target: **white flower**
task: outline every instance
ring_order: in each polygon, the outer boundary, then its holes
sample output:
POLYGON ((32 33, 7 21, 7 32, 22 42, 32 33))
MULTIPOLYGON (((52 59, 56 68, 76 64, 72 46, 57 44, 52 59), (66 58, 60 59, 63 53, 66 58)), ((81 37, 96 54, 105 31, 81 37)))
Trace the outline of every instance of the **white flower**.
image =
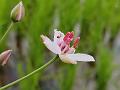
POLYGON ((80 37, 77 37, 74 41, 73 45, 71 48, 70 45, 71 41, 73 40, 74 34, 73 32, 67 32, 67 33, 65 36, 61 31, 57 31, 55 28, 54 33, 54 39, 52 42, 47 36, 41 35, 41 37, 43 40, 43 42, 48 49, 54 53, 59 55, 60 59, 64 62, 66 63, 77 64, 77 61, 82 61, 86 62, 95 61, 93 57, 89 55, 80 53, 75 53, 76 48, 78 45, 80 37))

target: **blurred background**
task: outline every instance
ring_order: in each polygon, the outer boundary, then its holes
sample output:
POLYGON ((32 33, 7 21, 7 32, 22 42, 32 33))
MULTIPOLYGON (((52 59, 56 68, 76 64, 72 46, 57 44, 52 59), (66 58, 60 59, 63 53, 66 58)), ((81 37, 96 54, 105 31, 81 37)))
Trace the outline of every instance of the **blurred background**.
MULTIPOLYGON (((23 81, 7 90, 120 90, 120 31, 120 0, 22 0, 26 10, 26 14, 24 19, 21 23, 16 23, 3 42, 0 46, 0 53, 7 49, 11 49, 15 52, 12 53, 11 59, 4 67, 0 66, 0 86, 5 85, 29 73, 38 68, 55 56, 54 54, 47 49, 43 44, 40 38, 40 34, 44 34, 53 39, 53 29, 56 28, 60 30, 65 33, 69 31, 74 31, 76 36, 80 36, 81 38, 79 46, 77 52, 87 53, 95 57, 96 62, 88 63, 84 62, 80 62, 76 65, 65 64, 59 60, 55 62, 46 69, 28 79, 23 81)), ((0 0, 0 39, 10 23, 10 13, 12 9, 20 0, 0 0)))

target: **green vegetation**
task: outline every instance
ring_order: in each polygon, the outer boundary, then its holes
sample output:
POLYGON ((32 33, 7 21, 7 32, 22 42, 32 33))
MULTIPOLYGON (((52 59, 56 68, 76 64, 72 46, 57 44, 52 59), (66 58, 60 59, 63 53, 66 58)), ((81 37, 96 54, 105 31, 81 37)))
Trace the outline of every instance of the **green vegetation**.
MULTIPOLYGON (((42 65, 53 57, 53 54, 44 46, 40 37, 41 33, 51 37, 53 36, 53 28, 57 28, 65 33, 68 31, 77 31, 75 27, 79 28, 80 34, 79 34, 81 38, 79 46, 77 52, 86 53, 90 54, 94 56, 96 60, 94 64, 84 62, 84 64, 88 65, 90 69, 85 72, 91 73, 95 73, 94 78, 96 85, 96 90, 106 90, 107 86, 112 74, 113 66, 113 43, 115 38, 119 31, 120 19, 120 0, 23 0, 23 5, 24 3, 26 13, 25 17, 23 21, 16 24, 8 35, 0 46, 0 53, 7 48, 11 48, 11 45, 15 45, 15 47, 12 47, 17 56, 15 60, 11 61, 13 66, 16 70, 15 73, 17 73, 17 77, 21 77, 29 73, 42 65), (15 43, 9 42, 11 33, 15 34, 15 43), (106 42, 106 34, 110 34, 110 36, 106 42), (91 71, 92 67, 97 71, 91 71), (10 45, 8 45, 8 41, 10 45)), ((82 66, 83 63, 80 62, 76 65, 71 65, 65 64, 59 61, 58 61, 53 65, 48 67, 48 69, 33 76, 27 80, 21 82, 19 85, 20 90, 72 90, 75 86, 75 82, 76 78, 80 78, 81 77, 76 77, 77 71, 78 66, 82 66)), ((20 0, 0 0, 0 39, 7 28, 10 21, 10 13, 12 9, 20 0)), ((83 89, 79 87, 79 88, 75 90, 86 90, 88 89, 83 89)), ((10 63, 9 67, 12 67, 10 63)), ((3 70, 7 70, 4 67, 3 70)), ((3 83, 4 86, 7 83, 3 83)), ((87 81, 88 78, 84 79, 87 81)), ((1 80, 0 85, 1 87, 1 80)), ((84 73, 84 68, 83 71, 84 73)))

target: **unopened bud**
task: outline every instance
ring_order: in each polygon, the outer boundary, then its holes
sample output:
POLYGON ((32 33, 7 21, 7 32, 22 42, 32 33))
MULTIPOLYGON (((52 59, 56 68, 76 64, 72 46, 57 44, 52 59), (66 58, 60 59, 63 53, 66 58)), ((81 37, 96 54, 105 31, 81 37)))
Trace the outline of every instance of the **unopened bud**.
POLYGON ((0 62, 3 67, 8 61, 11 55, 12 50, 7 50, 3 52, 0 54, 0 62))
POLYGON ((18 4, 12 9, 11 14, 11 18, 13 22, 18 22, 22 20, 25 14, 25 10, 22 2, 22 1, 18 3, 20 4, 18 4))

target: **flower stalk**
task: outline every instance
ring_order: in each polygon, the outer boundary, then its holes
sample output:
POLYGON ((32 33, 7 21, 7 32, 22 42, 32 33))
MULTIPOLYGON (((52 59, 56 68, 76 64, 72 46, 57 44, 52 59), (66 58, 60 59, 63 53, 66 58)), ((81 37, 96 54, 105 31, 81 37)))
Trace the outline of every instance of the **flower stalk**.
POLYGON ((27 75, 11 83, 4 86, 0 88, 0 90, 4 90, 20 82, 21 81, 25 80, 26 79, 35 74, 44 69, 49 65, 53 63, 54 61, 58 59, 58 55, 55 56, 55 57, 45 64, 39 68, 35 70, 27 75))
POLYGON ((11 22, 7 30, 4 34, 0 40, 0 44, 1 43, 9 31, 10 31, 14 24, 14 22, 11 22))
POLYGON ((25 15, 25 11, 24 6, 21 0, 16 6, 12 9, 10 17, 11 17, 11 22, 7 30, 0 40, 0 44, 1 43, 7 34, 11 29, 14 24, 15 23, 19 22, 23 19, 25 15))

